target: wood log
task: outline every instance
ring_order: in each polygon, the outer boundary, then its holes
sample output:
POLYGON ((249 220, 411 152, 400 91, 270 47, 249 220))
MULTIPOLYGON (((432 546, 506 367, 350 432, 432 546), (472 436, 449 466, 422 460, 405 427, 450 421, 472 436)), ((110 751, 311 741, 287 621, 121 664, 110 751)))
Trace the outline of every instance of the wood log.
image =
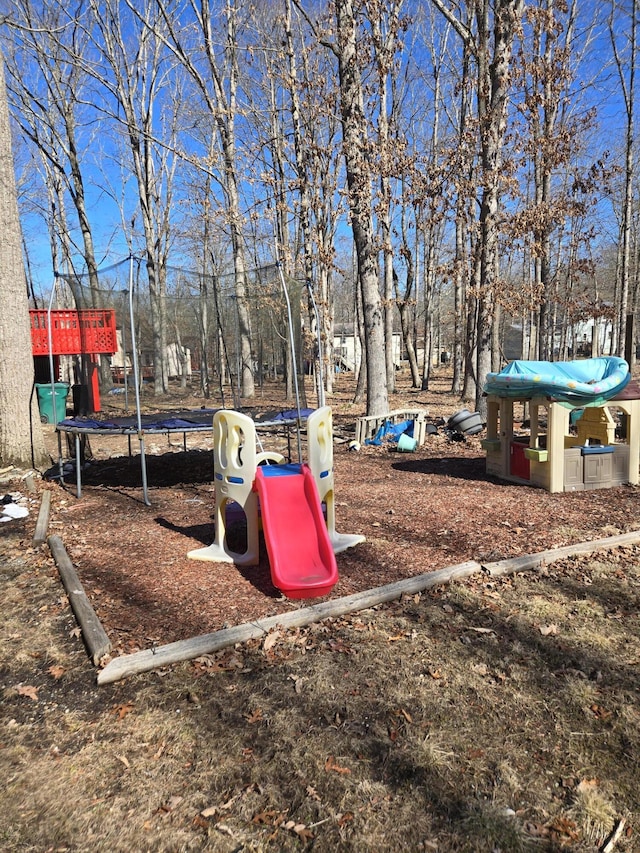
POLYGON ((640 530, 627 533, 482 565, 473 560, 340 598, 208 634, 118 657, 109 662, 98 674, 97 681, 99 685, 111 683, 129 676, 209 654, 237 643, 259 638, 276 627, 290 628, 301 627, 326 619, 369 608, 398 598, 404 594, 414 594, 439 585, 467 577, 480 571, 496 576, 535 568, 568 557, 640 543, 640 530))
POLYGON ((46 490, 43 494, 40 506, 32 543, 36 547, 46 542, 47 536, 47 531, 49 522, 51 501, 51 490, 46 490))
POLYGON ((535 568, 575 555, 593 553, 597 551, 637 544, 640 540, 640 530, 590 541, 582 542, 558 548, 494 562, 483 564, 482 568, 493 576, 497 576, 535 568))
POLYGON ((305 626, 331 617, 335 617, 362 610, 397 599, 404 594, 414 594, 450 581, 467 577, 481 570, 480 564, 474 561, 467 562, 402 580, 397 582, 274 616, 193 638, 114 658, 98 673, 97 681, 99 685, 111 683, 132 675, 209 654, 231 645, 261 637, 276 627, 291 628, 305 626))
POLYGON ((620 818, 610 837, 602 847, 601 849, 601 853, 612 853, 624 830, 626 823, 625 818, 620 818))
POLYGON ((55 561, 71 606, 82 632, 83 638, 93 664, 98 665, 101 659, 111 651, 112 645, 85 593, 76 571, 59 536, 51 535, 47 541, 55 561))

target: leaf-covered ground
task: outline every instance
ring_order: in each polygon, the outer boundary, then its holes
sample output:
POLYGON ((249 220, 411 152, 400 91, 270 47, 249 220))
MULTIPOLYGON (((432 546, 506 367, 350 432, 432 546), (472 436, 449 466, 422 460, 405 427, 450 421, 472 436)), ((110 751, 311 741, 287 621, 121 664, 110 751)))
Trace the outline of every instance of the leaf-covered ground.
MULTIPOLYGON (((186 553, 214 541, 214 495, 211 433, 188 434, 185 453, 182 435, 148 435, 146 441, 150 507, 143 504, 136 438, 132 439, 134 456, 129 458, 126 438, 91 436, 90 464, 83 470, 82 499, 75 498, 75 478, 72 473, 64 490, 56 481, 39 484, 52 491, 50 532, 59 534, 90 598, 118 654, 180 640, 287 611, 308 603, 285 600, 272 583, 268 554, 262 542, 259 566, 249 567, 189 560, 186 553)), ((441 423, 462 406, 447 393, 444 377, 430 392, 404 392, 392 400, 393 409, 425 408, 438 430, 414 453, 398 453, 394 443, 364 447, 356 453, 348 449, 355 430, 356 414, 344 390, 334 402, 336 525, 340 532, 365 535, 365 543, 338 555, 339 581, 328 598, 341 597, 470 560, 489 562, 625 532, 637 528, 640 488, 629 486, 552 495, 533 487, 504 483, 486 475, 480 435, 454 442, 441 423)), ((296 435, 281 430, 259 434, 264 447, 296 458, 296 435)), ((230 516, 229 539, 235 550, 244 551, 246 534, 243 522, 230 516)), ((265 395, 258 413, 291 406, 265 395)), ((121 397, 104 405, 122 405, 121 397)), ((52 453, 55 439, 49 426, 52 453)), ((191 397, 191 406, 203 402, 191 397)), ((303 434, 302 453, 307 453, 303 434)))
MULTIPOLYGON (((28 518, 4 524, 0 532, 1 670, 0 773, 4 783, 0 816, 0 848, 13 851, 179 851, 447 851, 594 850, 636 850, 640 811, 639 774, 640 548, 633 547, 572 559, 500 579, 479 575, 390 604, 293 631, 275 630, 264 638, 166 669, 99 688, 48 549, 30 547, 41 488, 53 489, 51 530, 62 537, 118 653, 244 621, 259 601, 269 614, 289 607, 271 587, 267 564, 256 575, 216 566, 203 575, 184 576, 192 564, 183 553, 211 534, 210 480, 183 467, 178 481, 160 484, 152 470, 152 508, 142 506, 135 478, 122 484, 88 483, 82 501, 53 483, 40 484, 30 498, 22 480, 4 481, 4 492, 23 492, 32 509, 28 518)), ((394 454, 384 448, 351 453, 338 444, 336 458, 339 530, 365 533, 368 542, 339 558, 341 594, 472 558, 484 561, 635 529, 639 491, 633 488, 555 496, 486 479, 473 442, 456 448, 443 434, 416 454, 394 454)), ((423 392, 418 398, 436 414, 438 401, 423 392)))

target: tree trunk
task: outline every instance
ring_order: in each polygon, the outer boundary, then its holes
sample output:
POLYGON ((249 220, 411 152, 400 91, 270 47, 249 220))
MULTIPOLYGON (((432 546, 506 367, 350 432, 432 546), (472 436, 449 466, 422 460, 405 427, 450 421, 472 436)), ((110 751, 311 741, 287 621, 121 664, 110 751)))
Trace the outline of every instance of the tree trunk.
POLYGON ((493 314, 499 278, 499 249, 498 242, 501 170, 503 162, 503 145, 506 128, 507 102, 510 86, 510 62, 517 23, 522 11, 523 0, 497 0, 493 14, 493 42, 490 47, 489 24, 489 0, 481 0, 476 10, 478 29, 478 92, 478 116, 480 124, 482 197, 480 211, 480 290, 478 302, 477 337, 476 410, 486 416, 486 399, 481 395, 485 378, 491 367, 493 314))
POLYGON ((0 52, 0 226, 2 237, 0 241, 0 339, 0 463, 24 468, 45 466, 48 462, 33 386, 34 377, 26 280, 22 257, 20 228, 3 60, 0 52))
POLYGON ((379 105, 378 116, 378 157, 380 177, 378 216, 382 246, 382 273, 384 297, 384 326, 387 393, 395 393, 394 330, 395 309, 394 290, 394 273, 392 235, 392 199, 391 176, 395 160, 390 131, 390 119, 394 112, 393 87, 389 98, 389 85, 396 71, 393 61, 398 31, 398 20, 401 3, 395 0, 388 4, 371 3, 367 8, 371 29, 375 63, 377 68, 379 105), (384 29, 381 21, 384 16, 385 22, 384 29))
MULTIPOLYGON (((412 379, 412 388, 420 388, 420 375, 418 362, 414 344, 417 335, 416 326, 416 305, 417 276, 416 271, 418 254, 420 250, 419 227, 415 227, 415 237, 414 246, 410 246, 408 228, 406 220, 406 201, 403 201, 401 221, 401 229, 402 249, 406 264, 406 284, 403 296, 400 292, 397 276, 394 277, 395 296, 399 311, 403 345, 407 355, 412 379)), ((416 208, 415 215, 416 223, 419 218, 419 213, 416 208)))
MULTIPOLYGON (((309 154, 302 125, 298 83, 297 65, 291 19, 291 1, 287 0, 284 20, 290 88, 291 110, 295 158, 295 167, 299 204, 300 229, 302 233, 304 276, 310 287, 313 283, 313 250, 310 214, 311 205, 310 196, 310 181, 308 165, 309 154)), ((320 386, 322 351, 322 330, 317 327, 316 319, 311 297, 309 293, 307 303, 310 329, 314 332, 312 350, 316 388, 318 400, 323 399, 323 390, 320 386), (320 340, 320 345, 316 346, 315 340, 320 340)), ((280 199, 280 206, 284 207, 284 202, 280 199)), ((274 97, 274 116, 276 114, 274 97)), ((280 137, 285 135, 280 133, 280 137)))
POLYGON ((618 293, 617 314, 613 327, 612 346, 615 341, 615 353, 624 358, 626 350, 626 336, 631 270, 631 234, 633 205, 635 162, 635 131, 636 87, 635 83, 637 48, 636 40, 638 7, 638 0, 633 0, 630 11, 630 32, 628 38, 628 79, 625 78, 623 59, 617 50, 612 10, 610 22, 610 34, 626 110, 625 158, 624 203, 620 227, 621 263, 620 275, 616 281, 618 293))
POLYGON ((473 170, 473 153, 470 149, 467 139, 467 131, 469 115, 469 81, 470 53, 468 44, 464 42, 460 89, 461 95, 459 111, 458 142, 458 153, 459 173, 463 178, 459 185, 455 205, 455 252, 453 276, 454 302, 454 337, 452 358, 453 362, 452 393, 462 394, 466 369, 466 330, 468 326, 468 313, 466 296, 470 274, 468 235, 469 234, 470 204, 473 170))
POLYGON ((377 255, 373 217, 371 177, 366 154, 367 142, 367 126, 364 111, 363 89, 358 57, 356 30, 356 16, 353 0, 337 0, 335 5, 337 21, 337 52, 339 72, 341 113, 343 124, 343 146, 346 169, 349 203, 357 261, 358 281, 362 297, 367 390, 367 416, 386 415, 388 407, 385 354, 384 315, 379 289, 377 255))

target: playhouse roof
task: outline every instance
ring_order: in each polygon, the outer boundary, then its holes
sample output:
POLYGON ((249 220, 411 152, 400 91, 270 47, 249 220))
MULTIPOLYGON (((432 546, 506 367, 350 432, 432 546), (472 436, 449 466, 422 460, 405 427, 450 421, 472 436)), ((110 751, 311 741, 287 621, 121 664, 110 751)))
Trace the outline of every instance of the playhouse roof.
POLYGON ((488 373, 484 389, 485 393, 503 397, 523 399, 545 396, 574 407, 597 406, 614 397, 624 390, 630 380, 629 366, 624 359, 616 357, 603 357, 564 362, 526 361, 515 360, 498 373, 488 373))

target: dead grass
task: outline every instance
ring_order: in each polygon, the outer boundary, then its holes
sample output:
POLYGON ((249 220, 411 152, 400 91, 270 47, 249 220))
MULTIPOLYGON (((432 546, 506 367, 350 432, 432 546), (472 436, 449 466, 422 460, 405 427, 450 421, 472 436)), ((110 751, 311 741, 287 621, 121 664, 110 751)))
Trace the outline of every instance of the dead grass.
POLYGON ((0 815, 0 847, 14 851, 240 851, 484 851, 597 850, 622 816, 630 827, 617 844, 617 850, 637 850, 639 729, 638 694, 640 572, 637 547, 594 560, 572 559, 548 569, 501 580, 480 577, 347 618, 289 632, 162 671, 98 689, 48 557, 4 539, 2 575, 3 624, 0 771, 5 782, 0 815))

